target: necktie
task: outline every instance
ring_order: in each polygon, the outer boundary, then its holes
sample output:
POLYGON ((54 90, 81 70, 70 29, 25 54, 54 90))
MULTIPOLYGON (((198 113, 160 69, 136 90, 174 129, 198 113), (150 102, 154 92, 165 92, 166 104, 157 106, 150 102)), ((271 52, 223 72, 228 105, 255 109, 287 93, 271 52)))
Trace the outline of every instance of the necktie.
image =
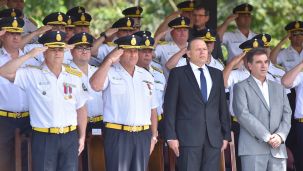
POLYGON ((203 102, 207 102, 207 88, 206 79, 204 75, 203 69, 201 68, 199 68, 200 72, 201 72, 200 75, 200 80, 201 86, 200 90, 202 95, 202 98, 203 102))

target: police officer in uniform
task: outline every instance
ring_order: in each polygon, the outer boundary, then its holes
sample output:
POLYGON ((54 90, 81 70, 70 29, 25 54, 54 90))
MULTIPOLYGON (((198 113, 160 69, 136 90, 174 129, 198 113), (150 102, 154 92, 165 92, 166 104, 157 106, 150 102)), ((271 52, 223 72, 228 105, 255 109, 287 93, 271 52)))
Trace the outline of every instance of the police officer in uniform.
MULTIPOLYGON (((67 43, 75 46, 72 50, 71 48, 71 53, 73 57, 73 61, 68 65, 79 70, 82 72, 82 80, 86 87, 91 98, 87 101, 88 119, 88 123, 86 131, 86 135, 101 135, 103 126, 103 105, 102 92, 97 92, 92 89, 89 83, 89 78, 96 72, 97 68, 88 64, 91 57, 91 52, 90 52, 92 44, 94 39, 93 36, 88 33, 83 32, 74 35, 67 43)), ((83 169, 88 171, 88 164, 87 147, 84 148, 83 155, 83 169)))
POLYGON ((66 41, 67 43, 69 39, 75 34, 74 31, 75 26, 74 24, 75 18, 75 14, 81 13, 85 13, 85 8, 80 6, 75 6, 77 7, 74 7, 70 9, 66 12, 66 15, 68 19, 67 20, 67 25, 65 27, 65 32, 67 33, 66 36, 66 41))
POLYGON ((129 35, 131 35, 134 30, 134 21, 133 19, 129 17, 124 17, 126 18, 121 18, 114 23, 111 28, 113 29, 109 29, 105 32, 101 32, 100 36, 95 42, 92 48, 92 56, 96 57, 96 59, 91 63, 90 61, 90 64, 95 66, 99 66, 104 59, 106 55, 112 51, 116 46, 115 43, 111 42, 107 42, 106 44, 102 44, 107 38, 113 35, 117 36, 114 39, 114 40, 121 37, 129 35))
MULTIPOLYGON (((55 12, 46 16, 43 20, 44 27, 39 31, 33 32, 30 36, 34 36, 32 35, 38 36, 41 32, 43 33, 50 30, 55 31, 60 31, 65 32, 65 27, 67 24, 68 17, 63 13, 61 12, 55 12)), ((70 63, 71 60, 72 62, 72 56, 69 48, 66 48, 64 52, 64 63, 66 64, 70 63)), ((24 52, 26 53, 36 47, 40 47, 44 46, 40 43, 36 44, 27 44, 24 48, 24 52)), ((42 63, 43 62, 45 58, 44 59, 43 52, 36 57, 35 58, 42 63)), ((26 38, 30 41, 30 37, 26 38)))
MULTIPOLYGON (((0 76, 0 130, 0 166, 1 170, 10 171, 15 170, 15 149, 14 145, 15 129, 18 128, 20 129, 21 133, 26 133, 30 131, 29 115, 28 108, 28 102, 26 97, 26 93, 20 88, 12 83, 4 77, 0 76)), ((0 12, 1 14, 0 26, 2 30, 0 40, 1 38, 2 46, 0 49, 0 67, 13 59, 15 59, 24 54, 19 47, 21 39, 21 34, 23 31, 24 21, 20 18, 15 17, 11 17, 3 18, 3 12, 0 12)), ((27 65, 35 65, 36 63, 35 59, 30 59, 24 63, 21 67, 25 67, 27 65)), ((22 153, 22 157, 25 157, 27 155, 22 153)))
MULTIPOLYGON (((24 22, 25 23, 23 27, 24 33, 23 33, 24 35, 29 34, 35 31, 36 29, 37 31, 37 24, 34 19, 23 14, 23 18, 24 22)), ((23 13, 24 5, 24 0, 7 0, 7 7, 9 8, 13 8, 17 9, 21 11, 21 13, 23 13)))
POLYGON ((157 107, 158 121, 158 126, 159 134, 161 134, 162 135, 164 127, 163 128, 162 120, 164 116, 163 113, 163 108, 164 94, 164 90, 166 86, 166 80, 164 76, 163 71, 158 68, 152 60, 154 47, 154 40, 151 36, 150 32, 148 31, 141 31, 134 34, 137 35, 141 37, 142 39, 140 44, 140 48, 138 52, 138 56, 139 56, 137 64, 137 66, 141 67, 145 69, 151 73, 154 78, 155 86, 155 91, 157 98, 157 99, 159 106, 157 107))
POLYGON ((271 60, 274 64, 278 64, 285 68, 288 72, 290 70, 300 63, 303 59, 303 22, 301 21, 295 21, 291 22, 285 26, 285 29, 288 33, 288 35, 272 50, 271 55, 271 60), (286 43, 287 39, 290 39, 290 45, 288 48, 281 50, 282 45, 286 43))
POLYGON ((141 20, 142 16, 141 15, 143 11, 142 7, 138 6, 134 6, 136 7, 130 7, 123 10, 122 13, 125 17, 129 17, 133 19, 134 21, 134 32, 140 31, 141 25, 141 20))
POLYGON ((115 43, 119 46, 109 54, 96 72, 90 79, 91 87, 97 91, 103 90, 104 107, 105 137, 104 142, 106 165, 106 169, 111 171, 120 170, 142 171, 147 169, 149 156, 157 141, 157 113, 156 109, 158 106, 156 98, 154 78, 148 71, 140 67, 136 66, 138 59, 138 50, 140 41, 140 37, 133 35, 118 38, 115 43))
POLYGON ((68 66, 63 64, 65 32, 51 31, 46 33, 39 38, 39 42, 46 47, 35 48, 27 54, 22 57, 13 60, 0 68, 0 75, 12 81, 18 86, 26 92, 29 108, 32 130, 32 151, 33 171, 49 170, 66 171, 72 171, 77 169, 78 156, 82 151, 84 147, 85 136, 85 132, 87 121, 87 113, 85 104, 87 100, 88 95, 82 82, 82 73, 68 66), (18 69, 23 62, 44 51, 45 61, 41 66, 18 69))
POLYGON ((217 32, 219 36, 221 41, 226 47, 228 51, 228 53, 227 64, 234 57, 240 54, 241 54, 242 50, 239 47, 240 44, 248 40, 253 38, 256 34, 250 30, 251 22, 252 21, 251 14, 253 7, 252 5, 246 3, 236 6, 233 10, 233 14, 228 17, 227 18, 224 22, 223 24, 218 27, 217 32), (226 32, 227 29, 229 25, 234 19, 238 28, 235 31, 231 32, 226 32))
POLYGON ((177 63, 181 63, 180 65, 185 63, 186 65, 186 59, 180 57, 185 53, 184 49, 188 48, 187 47, 188 42, 187 42, 189 34, 190 21, 188 18, 184 17, 180 17, 176 18, 167 24, 171 28, 172 28, 171 34, 173 39, 173 41, 166 44, 158 44, 155 50, 155 57, 161 64, 164 70, 164 74, 166 78, 168 78, 169 72, 170 67, 166 66, 167 61, 175 54, 179 51, 184 51, 184 53, 174 58, 175 59, 173 63, 175 64, 175 66, 179 64, 177 63))
POLYGON ((303 83, 303 76, 302 72, 303 68, 303 62, 300 62, 299 64, 285 74, 282 79, 282 82, 285 87, 291 88, 295 88, 297 96, 296 99, 296 105, 294 113, 294 117, 296 121, 293 125, 294 125, 296 133, 295 136, 296 145, 295 146, 295 165, 297 170, 303 170, 303 165, 302 161, 303 157, 303 110, 302 105, 303 107, 302 101, 303 95, 302 97, 303 83))

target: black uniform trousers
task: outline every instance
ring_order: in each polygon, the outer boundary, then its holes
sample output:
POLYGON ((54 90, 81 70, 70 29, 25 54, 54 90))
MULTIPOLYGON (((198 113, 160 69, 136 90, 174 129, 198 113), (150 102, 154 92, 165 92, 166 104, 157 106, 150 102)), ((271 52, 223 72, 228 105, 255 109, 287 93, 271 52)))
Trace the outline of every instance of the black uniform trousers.
POLYGON ((147 169, 149 160, 150 153, 151 135, 151 130, 147 130, 138 132, 131 132, 120 130, 105 128, 104 131, 104 143, 106 170, 109 171, 144 171, 147 169))
POLYGON ((77 130, 63 134, 59 134, 43 133, 35 131, 32 131, 32 159, 33 171, 78 171, 78 151, 79 143, 77 130))
MULTIPOLYGON (((30 124, 29 117, 21 118, 14 118, 4 117, 0 116, 0 170, 10 171, 14 171, 15 169, 15 131, 18 127, 19 128, 21 133, 24 134, 29 133, 31 129, 30 124)), ((26 149, 23 149, 21 154, 22 160, 22 166, 23 170, 27 170, 27 158, 26 160, 27 154, 26 149)))

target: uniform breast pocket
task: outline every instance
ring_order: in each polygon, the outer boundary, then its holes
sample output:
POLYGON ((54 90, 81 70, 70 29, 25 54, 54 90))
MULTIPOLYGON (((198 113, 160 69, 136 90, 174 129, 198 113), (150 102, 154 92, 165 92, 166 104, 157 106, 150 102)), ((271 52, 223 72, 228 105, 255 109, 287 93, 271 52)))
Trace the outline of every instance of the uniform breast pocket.
POLYGON ((160 83, 155 83, 155 89, 158 91, 164 91, 164 84, 160 83))
POLYGON ((111 79, 110 84, 111 93, 117 95, 121 95, 126 93, 126 90, 125 85, 123 80, 112 80, 111 79))
POLYGON ((152 89, 153 87, 151 86, 155 86, 150 83, 143 82, 142 85, 144 93, 146 96, 151 97, 153 92, 152 93, 152 89))

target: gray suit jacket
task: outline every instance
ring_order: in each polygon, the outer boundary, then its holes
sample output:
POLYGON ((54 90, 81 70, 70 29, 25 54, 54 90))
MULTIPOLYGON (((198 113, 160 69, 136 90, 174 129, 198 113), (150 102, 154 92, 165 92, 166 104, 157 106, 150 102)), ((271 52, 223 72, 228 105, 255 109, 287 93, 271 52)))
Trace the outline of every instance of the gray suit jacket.
POLYGON ((235 85, 234 90, 233 110, 240 124, 240 130, 238 150, 239 155, 249 155, 272 154, 273 157, 278 158, 287 158, 286 145, 282 143, 278 148, 274 149, 267 143, 271 134, 276 133, 285 141, 291 126, 291 111, 288 99, 285 93, 283 86, 268 79, 269 97, 270 108, 267 104, 264 97, 255 80, 250 76, 249 78, 235 85))

